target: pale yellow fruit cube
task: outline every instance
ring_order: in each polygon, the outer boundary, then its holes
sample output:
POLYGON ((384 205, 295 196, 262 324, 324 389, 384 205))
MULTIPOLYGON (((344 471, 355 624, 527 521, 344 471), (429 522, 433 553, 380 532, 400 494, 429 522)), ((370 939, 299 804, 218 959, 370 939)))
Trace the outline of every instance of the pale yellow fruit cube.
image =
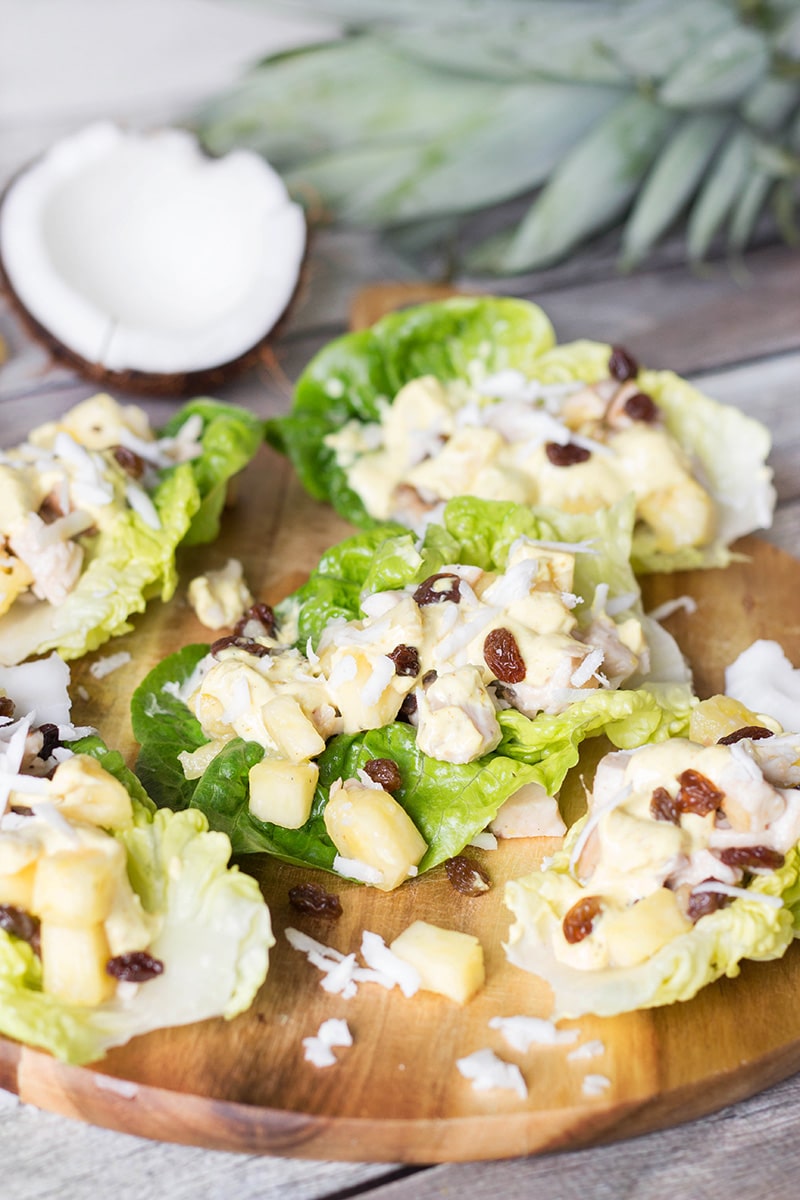
POLYGON ((133 822, 131 797, 123 785, 107 771, 90 755, 76 754, 57 766, 51 785, 51 800, 66 817, 87 822, 107 829, 129 827, 133 822))
POLYGON ((422 921, 416 921, 392 941, 390 948, 399 957, 414 967, 419 972, 422 989, 442 994, 460 1004, 466 1003, 485 983, 485 971, 483 947, 478 939, 472 935, 444 928, 422 921))
POLYGON ((385 790, 361 785, 349 779, 344 786, 332 787, 329 800, 323 814, 326 830, 342 858, 355 860, 378 871, 381 877, 374 885, 381 890, 393 890, 409 877, 426 852, 427 844, 402 806, 385 790))
POLYGON ((82 928, 69 927, 42 920, 40 932, 44 990, 70 1003, 92 1006, 98 1005, 113 996, 116 986, 115 980, 105 971, 110 955, 108 941, 102 924, 95 924, 82 928))
POLYGON ((227 744, 230 738, 218 738, 205 743, 192 752, 182 750, 177 756, 181 764, 185 779, 190 780, 201 778, 208 766, 227 744))
POLYGON ((0 874, 0 904, 13 906, 32 912, 33 889, 36 872, 36 863, 34 862, 21 870, 12 874, 0 874))
POLYGON ((669 942, 692 928, 692 923, 680 909, 674 892, 666 888, 661 888, 620 912, 610 910, 603 916, 600 927, 602 938, 607 946, 610 966, 629 967, 644 962, 669 942))
POLYGON ((317 765, 309 762, 292 763, 285 760, 265 758, 249 770, 249 807, 252 814, 263 821, 279 825, 285 828, 296 829, 304 825, 309 818, 319 773, 317 765))
POLYGON ((40 857, 37 866, 33 890, 32 911, 43 920, 72 928, 84 928, 105 921, 111 912, 118 883, 125 868, 125 852, 120 844, 109 838, 108 849, 88 848, 61 851, 40 857))
POLYGON ((21 559, 5 552, 0 552, 0 617, 8 612, 18 596, 28 588, 33 582, 33 577, 29 568, 21 559))
POLYGON ((715 695, 697 705, 691 710, 689 736, 692 741, 711 746, 721 738, 749 726, 760 726, 769 728, 776 732, 780 732, 780 727, 775 721, 755 713, 733 698, 725 695, 715 695))
POLYGON ((287 695, 281 695, 268 702, 262 709, 262 715, 265 727, 279 748, 282 756, 293 763, 299 763, 321 754, 325 748, 325 742, 296 699, 287 695))

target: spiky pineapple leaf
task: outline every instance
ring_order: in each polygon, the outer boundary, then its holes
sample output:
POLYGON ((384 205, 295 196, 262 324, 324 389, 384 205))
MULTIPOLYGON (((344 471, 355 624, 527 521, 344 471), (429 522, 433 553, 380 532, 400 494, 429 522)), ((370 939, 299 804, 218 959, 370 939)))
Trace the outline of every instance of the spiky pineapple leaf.
POLYGON ((746 183, 752 162, 753 148, 753 138, 747 129, 739 128, 731 134, 712 165, 711 173, 701 190, 689 216, 687 232, 687 248, 691 260, 698 260, 704 257, 712 239, 728 217, 746 183))

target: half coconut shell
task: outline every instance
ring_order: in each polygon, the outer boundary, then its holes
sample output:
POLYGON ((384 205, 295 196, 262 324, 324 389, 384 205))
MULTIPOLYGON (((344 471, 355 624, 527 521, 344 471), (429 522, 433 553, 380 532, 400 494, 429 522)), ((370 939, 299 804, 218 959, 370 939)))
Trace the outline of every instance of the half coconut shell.
POLYGON ((283 182, 271 166, 251 151, 235 151, 221 158, 210 158, 187 130, 165 129, 150 133, 126 132, 111 124, 99 122, 61 141, 11 182, 0 203, 0 276, 13 303, 26 323, 55 356, 94 381, 124 390, 170 394, 212 389, 255 360, 284 317, 297 290, 306 250, 306 221, 301 207, 291 200, 283 182))

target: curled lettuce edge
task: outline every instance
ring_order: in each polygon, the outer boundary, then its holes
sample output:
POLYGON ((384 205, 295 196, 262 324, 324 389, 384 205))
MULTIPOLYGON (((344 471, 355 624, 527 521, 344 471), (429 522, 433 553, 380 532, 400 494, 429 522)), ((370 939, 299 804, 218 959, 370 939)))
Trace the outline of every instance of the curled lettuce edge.
POLYGON ((202 453, 198 458, 166 469, 151 496, 161 526, 154 530, 136 511, 125 508, 87 544, 85 567, 75 587, 58 607, 42 602, 26 607, 16 605, 0 621, 0 662, 18 662, 27 657, 56 650, 67 661, 97 649, 108 640, 133 630, 129 617, 143 612, 151 599, 171 600, 177 585, 176 552, 179 546, 210 541, 217 536, 228 480, 248 463, 261 445, 264 423, 243 408, 200 398, 185 405, 160 432, 164 436, 173 436, 193 413, 203 418, 202 453))
POLYGON ((504 946, 509 962, 545 980, 554 992, 553 1019, 577 1018, 586 1015, 607 1016, 689 1000, 704 986, 723 976, 737 977, 742 959, 769 961, 781 957, 800 930, 800 850, 793 848, 780 869, 754 877, 747 891, 784 898, 780 908, 744 896, 700 919, 690 930, 667 943, 645 961, 632 967, 583 970, 559 962, 551 948, 551 936, 576 898, 574 887, 567 888, 570 853, 586 820, 582 819, 570 829, 562 849, 554 855, 547 868, 506 884, 505 903, 515 918, 504 946))
MULTIPOLYGON (((461 765, 430 760, 416 749, 414 730, 402 723, 332 739, 318 760, 320 779, 308 822, 299 830, 288 830, 256 818, 248 809, 248 770, 264 756, 261 747, 234 737, 208 766, 200 780, 185 780, 177 756, 182 750, 193 751, 209 740, 176 691, 191 676, 207 647, 186 647, 154 668, 135 692, 131 709, 134 734, 141 746, 136 770, 159 805, 200 807, 213 826, 229 834, 235 853, 267 852, 289 862, 332 870, 335 850, 324 827, 323 813, 331 783, 337 778, 354 776, 370 757, 394 757, 406 784, 396 795, 430 846, 419 868, 424 871, 457 853, 493 819, 504 800, 529 781, 541 784, 550 795, 557 793, 569 769, 578 763, 580 743, 587 737, 605 734, 617 747, 626 748, 686 733, 694 698, 680 651, 664 632, 674 651, 658 654, 668 668, 663 680, 643 682, 637 688, 591 692, 558 715, 541 714, 531 719, 512 709, 497 714, 503 738, 495 751, 474 763, 461 765)), ((587 593, 581 607, 587 611, 599 581, 609 582, 611 596, 631 596, 630 610, 641 615, 638 588, 628 560, 634 506, 630 501, 595 518, 535 511, 512 503, 461 498, 446 506, 443 525, 430 527, 421 545, 407 532, 395 526, 364 531, 327 550, 306 583, 277 607, 279 621, 296 623, 296 645, 303 652, 332 617, 358 618, 362 594, 417 583, 447 563, 466 562, 488 569, 504 569, 510 547, 520 535, 581 542, 591 532, 601 552, 579 554, 575 585, 587 593)))
POLYGON ((197 811, 157 810, 118 752, 109 751, 97 737, 71 743, 75 752, 89 753, 126 786, 133 800, 133 826, 113 832, 126 848, 130 881, 146 912, 161 919, 149 951, 166 963, 163 974, 139 986, 134 996, 110 1001, 93 1008, 69 1003, 42 991, 41 963, 28 943, 0 930, 0 1031, 7 1036, 50 1052, 67 1063, 81 1064, 101 1059, 109 1049, 155 1029, 186 1024, 216 1016, 231 1018, 249 1007, 267 975, 269 949, 274 943, 268 911, 256 881, 229 863, 231 847, 225 835, 210 830, 204 815, 197 811))
MULTIPOLYGON (((320 351, 299 378, 290 414, 267 422, 267 440, 291 458, 306 489, 317 499, 329 501, 341 515, 364 529, 376 525, 359 496, 348 485, 346 472, 323 439, 350 420, 378 421, 381 403, 390 402, 404 384, 426 373, 444 380, 471 380, 510 366, 548 384, 579 380, 590 384, 608 378, 609 345, 585 340, 555 345, 551 324, 541 309, 524 301, 490 297, 465 297, 431 303, 386 316, 370 329, 339 338, 320 351), (464 352, 475 345, 470 335, 480 327, 484 333, 480 356, 464 352), (496 345, 491 341, 499 324, 503 326, 504 340, 496 345)), ((665 572, 725 566, 741 557, 728 548, 740 536, 771 524, 776 497, 767 460, 771 443, 766 427, 733 407, 714 400, 672 371, 641 369, 637 381, 665 413, 666 427, 684 449, 700 482, 707 488, 717 506, 718 531, 710 545, 667 552, 656 549, 653 536, 643 527, 634 534, 632 560, 638 573, 665 572)))

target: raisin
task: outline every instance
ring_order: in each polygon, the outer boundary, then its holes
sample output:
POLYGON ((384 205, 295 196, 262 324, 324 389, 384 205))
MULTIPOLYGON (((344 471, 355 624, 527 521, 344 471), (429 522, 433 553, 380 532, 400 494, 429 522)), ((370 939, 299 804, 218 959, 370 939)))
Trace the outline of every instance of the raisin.
POLYGON ((548 441, 545 445, 545 454, 552 465, 559 467, 567 467, 587 461, 591 457, 589 449, 570 442, 565 444, 548 441))
POLYGON ((689 768, 681 773, 678 777, 680 788, 676 800, 680 811, 694 813, 704 816, 716 810, 719 806, 724 794, 716 788, 710 780, 694 769, 689 768))
POLYGON ((594 921, 601 911, 602 905, 600 898, 596 896, 589 896, 581 899, 569 909, 563 920, 562 927, 565 940, 572 945, 578 943, 588 936, 592 931, 594 921))
POLYGON ((162 974, 164 969, 163 962, 144 951, 137 951, 122 954, 111 958, 106 963, 106 972, 113 977, 122 982, 140 983, 145 982, 162 974))
POLYGON ((429 669, 422 677, 421 682, 423 686, 427 688, 431 684, 438 678, 438 672, 434 669, 429 669))
POLYGON ((249 638, 235 635, 227 635, 215 641, 210 648, 211 654, 216 657, 221 650, 231 647, 239 649, 258 657, 263 657, 270 653, 269 648, 249 638))
POLYGON ((523 681, 528 672, 515 637, 511 631, 505 628, 491 630, 485 639, 483 649, 484 659, 490 670, 502 683, 515 684, 523 681))
POLYGON ((612 345, 608 366, 609 372, 612 377, 620 382, 624 382, 637 376, 639 368, 637 360, 624 348, 618 345, 612 345))
POLYGON ((413 595, 413 599, 420 607, 448 601, 455 603, 460 603, 460 578, 457 574, 445 572, 432 575, 418 586, 413 595))
POLYGON ((394 760, 386 758, 376 758, 368 761, 363 768, 368 777, 383 788, 386 792, 392 793, 398 790, 402 785, 402 779, 398 765, 394 760))
POLYGON ((651 397, 645 393, 637 392, 626 400, 624 407, 625 414, 633 420, 651 424, 657 423, 659 416, 659 409, 651 397))
POLYGON ((246 610, 234 627, 234 635, 243 637, 247 625, 251 622, 256 622, 262 625, 267 635, 272 635, 275 630, 275 619, 273 610, 269 605, 263 602, 256 602, 246 610))
POLYGON ((415 676, 419 673, 420 667, 419 653, 416 647, 403 644, 398 644, 388 656, 395 665, 395 671, 398 676, 415 676))
POLYGON ((459 855, 445 860, 445 869, 448 879, 455 890, 463 895, 471 897, 481 895, 490 889, 491 883, 489 876, 481 866, 473 859, 465 855, 459 855))
POLYGON ((12 905, 0 905, 0 928, 6 932, 29 943, 37 954, 39 953, 39 939, 40 923, 38 918, 24 910, 12 905))
POLYGON ((3 695, 0 699, 0 717, 5 717, 10 718, 14 716, 15 706, 13 700, 9 697, 3 695))
POLYGON ((772 870, 776 870, 784 865, 784 855, 778 851, 762 845, 754 845, 745 847, 737 846, 729 847, 718 852, 718 856, 723 863, 730 867, 746 869, 753 868, 764 868, 772 870))
POLYGON ((50 493, 42 502, 38 510, 38 515, 45 524, 51 524, 65 515, 58 498, 55 493, 50 493))
POLYGON ((762 726, 745 726, 733 732, 718 739, 718 744, 723 745, 732 745, 743 739, 756 740, 760 740, 774 736, 774 732, 762 726))
POLYGON ((38 754, 39 758, 44 761, 50 758, 54 750, 62 744, 60 740, 58 726, 52 723, 46 723, 38 728, 43 740, 42 746, 38 754))
POLYGON ((653 791, 650 806, 650 814, 653 819, 661 821, 667 821, 675 824, 679 823, 681 810, 677 798, 673 798, 665 788, 659 787, 653 791))
POLYGON ((337 895, 327 892, 318 884, 311 882, 297 885, 289 889, 288 893, 290 904, 298 911, 309 915, 331 919, 338 919, 342 914, 342 907, 340 899, 337 895))
POLYGON ((144 471, 145 466, 144 461, 140 456, 126 446, 118 445, 113 450, 113 457, 118 464, 127 474, 136 479, 140 478, 144 471))
POLYGON ((417 712, 417 700, 416 696, 413 692, 406 695, 401 704, 397 714, 397 721, 409 722, 410 718, 417 712))
POLYGON ((712 913, 725 906, 729 901, 729 897, 717 892, 699 889, 691 893, 687 906, 687 915, 691 921, 696 922, 701 918, 712 913))

